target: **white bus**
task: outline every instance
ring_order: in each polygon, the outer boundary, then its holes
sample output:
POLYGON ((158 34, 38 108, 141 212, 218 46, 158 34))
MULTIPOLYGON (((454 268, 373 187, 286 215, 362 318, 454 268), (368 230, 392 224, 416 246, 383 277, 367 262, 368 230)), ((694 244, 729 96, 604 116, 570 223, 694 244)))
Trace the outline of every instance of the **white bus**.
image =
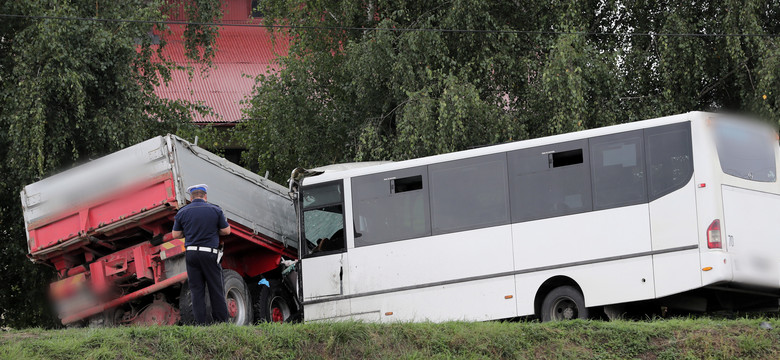
POLYGON ((299 297, 303 300, 305 321, 350 319, 377 322, 410 321, 489 320, 534 315, 545 321, 587 317, 602 309, 611 315, 624 304, 650 300, 669 309, 699 310, 777 308, 780 284, 780 188, 776 177, 780 152, 777 134, 771 126, 718 114, 693 112, 684 114, 410 160, 363 167, 341 166, 338 171, 326 171, 291 184, 297 193, 301 234, 301 269, 299 297))

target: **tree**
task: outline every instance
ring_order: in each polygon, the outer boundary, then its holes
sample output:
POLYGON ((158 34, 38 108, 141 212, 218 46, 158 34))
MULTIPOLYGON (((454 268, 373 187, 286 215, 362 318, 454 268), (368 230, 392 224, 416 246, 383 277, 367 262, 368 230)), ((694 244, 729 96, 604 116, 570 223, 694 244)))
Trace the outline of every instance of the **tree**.
MULTIPOLYGON (((155 86, 170 79, 170 71, 176 65, 162 57, 165 37, 159 45, 152 43, 151 32, 164 33, 167 27, 162 23, 116 22, 57 19, 3 18, 0 22, 0 123, 3 129, 0 136, 0 169, 3 175, 0 185, 0 313, 0 324, 18 327, 54 325, 46 294, 48 283, 56 277, 53 272, 26 259, 26 239, 19 194, 23 186, 72 166, 109 153, 154 136, 170 132, 190 136, 201 131, 191 124, 191 111, 209 111, 196 104, 160 99, 153 92, 155 86)), ((138 0, 111 2, 79 0, 61 2, 41 1, 13 1, 0 4, 0 13, 22 15, 160 21, 167 6, 165 1, 138 0)), ((194 26, 189 30, 193 40, 188 42, 188 50, 196 62, 208 63, 214 38, 213 29, 194 26)), ((198 0, 190 2, 196 21, 210 21, 220 16, 218 0, 198 0)))
POLYGON ((266 23, 296 26, 276 31, 292 40, 288 56, 278 59, 281 71, 260 76, 239 134, 247 148, 245 161, 271 171, 279 182, 296 166, 308 167, 359 160, 400 160, 490 144, 580 130, 696 110, 733 110, 753 112, 771 122, 778 123, 778 46, 776 37, 756 36, 699 37, 646 34, 778 34, 780 5, 776 2, 699 1, 689 4, 662 0, 650 1, 605 2, 592 0, 545 3, 530 1, 325 1, 275 0, 263 2, 266 23), (479 30, 475 32, 432 31, 428 29, 479 30))

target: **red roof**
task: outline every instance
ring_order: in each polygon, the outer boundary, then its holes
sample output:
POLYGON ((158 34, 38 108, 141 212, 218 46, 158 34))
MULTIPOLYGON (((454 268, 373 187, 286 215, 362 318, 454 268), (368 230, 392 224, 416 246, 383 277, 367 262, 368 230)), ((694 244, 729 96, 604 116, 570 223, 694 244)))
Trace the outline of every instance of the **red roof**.
MULTIPOLYGON (((155 91, 161 98, 186 100, 210 106, 220 117, 194 115, 194 123, 234 123, 240 121, 242 117, 240 102, 250 95, 254 84, 254 77, 269 71, 274 72, 278 70, 271 61, 278 56, 286 55, 289 44, 287 39, 277 37, 273 45, 269 33, 265 28, 251 27, 224 26, 219 29, 219 35, 216 41, 217 51, 213 60, 214 66, 203 74, 200 70, 200 66, 196 66, 191 80, 187 71, 173 71, 171 83, 158 87, 155 91)), ((184 54, 183 37, 183 26, 171 25, 172 34, 165 34, 167 42, 164 52, 166 57, 180 64, 189 64, 184 54)))

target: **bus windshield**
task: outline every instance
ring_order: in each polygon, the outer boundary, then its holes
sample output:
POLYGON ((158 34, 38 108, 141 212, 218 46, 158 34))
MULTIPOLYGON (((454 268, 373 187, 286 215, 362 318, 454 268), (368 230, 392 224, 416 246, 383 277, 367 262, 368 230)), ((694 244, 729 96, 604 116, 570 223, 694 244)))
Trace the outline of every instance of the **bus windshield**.
POLYGON ((716 145, 722 171, 727 174, 747 180, 763 182, 776 182, 776 167, 774 147, 776 146, 776 140, 772 133, 763 127, 743 121, 719 121, 715 127, 715 133, 716 145))

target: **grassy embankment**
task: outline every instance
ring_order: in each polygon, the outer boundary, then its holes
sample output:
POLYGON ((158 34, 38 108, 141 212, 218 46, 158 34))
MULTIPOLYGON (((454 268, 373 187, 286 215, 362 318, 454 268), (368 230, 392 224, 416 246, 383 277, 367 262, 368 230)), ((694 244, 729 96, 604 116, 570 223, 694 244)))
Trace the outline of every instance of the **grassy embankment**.
POLYGON ((392 324, 388 325, 355 323, 302 324, 288 325, 267 324, 253 327, 239 327, 226 325, 207 327, 128 327, 108 329, 18 330, 0 333, 0 358, 7 359, 39 358, 44 359, 150 359, 168 358, 193 360, 198 359, 299 358, 535 358, 586 359, 666 359, 703 358, 730 359, 739 358, 780 359, 780 319, 765 320, 775 328, 769 331, 759 327, 762 320, 752 319, 730 320, 692 319, 676 319, 650 322, 616 322, 584 321, 544 324, 532 322, 507 323, 495 322, 478 323, 412 324, 392 324))

